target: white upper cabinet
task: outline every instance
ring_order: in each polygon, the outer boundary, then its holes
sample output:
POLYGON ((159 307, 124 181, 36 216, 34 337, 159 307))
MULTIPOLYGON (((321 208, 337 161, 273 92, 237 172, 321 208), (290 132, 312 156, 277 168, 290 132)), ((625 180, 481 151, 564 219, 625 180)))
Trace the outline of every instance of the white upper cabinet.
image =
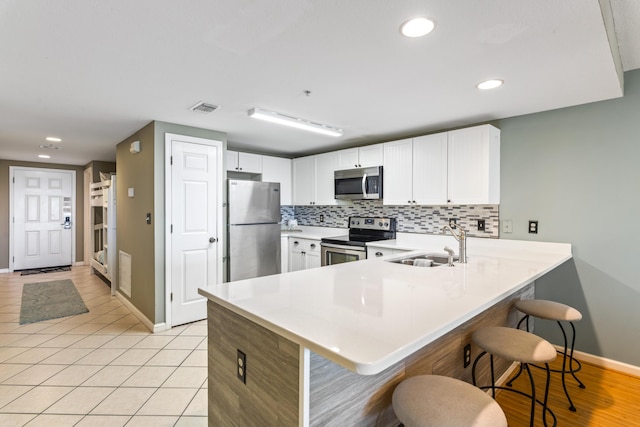
POLYGON ((383 144, 384 148, 384 158, 385 162, 383 172, 383 203, 387 205, 402 205, 413 204, 413 177, 412 172, 413 144, 412 139, 404 139, 383 144))
POLYGON ((482 125, 448 132, 448 201, 453 204, 500 204, 500 130, 490 125, 482 125))
POLYGON ((293 182, 294 192, 293 201, 294 205, 333 205, 337 204, 334 194, 334 172, 337 168, 338 162, 338 155, 336 151, 317 155, 297 158, 293 160, 293 182))
POLYGON ((379 166, 383 166, 383 144, 376 144, 367 146, 349 149, 341 150, 337 152, 338 156, 338 163, 337 170, 350 169, 364 167, 379 166))
POLYGON ((413 138, 413 153, 412 166, 413 188, 413 200, 416 204, 427 205, 447 204, 447 133, 441 133, 413 138))
POLYGON ((267 182, 276 182, 280 183, 281 205, 292 205, 292 160, 290 159, 270 156, 262 156, 262 181, 267 182))
POLYGON ((317 155, 316 156, 316 167, 315 204, 322 205, 335 205, 336 203, 334 185, 334 171, 338 169, 338 152, 329 152, 317 155))
POLYGON ((232 171, 250 173, 255 173, 257 174, 262 173, 262 158, 263 156, 255 154, 232 151, 226 150, 226 171, 232 171))
POLYGON ((384 162, 383 204, 388 205, 410 205, 479 204, 500 204, 500 130, 487 124, 480 126, 385 143, 384 148, 384 162))
POLYGON ((315 190, 316 168, 316 156, 307 156, 293 159, 293 205, 311 205, 315 204, 315 190))

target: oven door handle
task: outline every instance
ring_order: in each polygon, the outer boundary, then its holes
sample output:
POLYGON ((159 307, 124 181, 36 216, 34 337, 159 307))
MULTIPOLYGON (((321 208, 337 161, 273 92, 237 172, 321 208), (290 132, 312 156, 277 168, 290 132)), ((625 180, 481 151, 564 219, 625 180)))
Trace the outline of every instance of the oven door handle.
POLYGON ((363 174, 362 183, 362 191, 363 197, 365 197, 366 199, 367 194, 366 190, 366 186, 367 182, 366 183, 367 178, 367 174, 365 173, 363 174))

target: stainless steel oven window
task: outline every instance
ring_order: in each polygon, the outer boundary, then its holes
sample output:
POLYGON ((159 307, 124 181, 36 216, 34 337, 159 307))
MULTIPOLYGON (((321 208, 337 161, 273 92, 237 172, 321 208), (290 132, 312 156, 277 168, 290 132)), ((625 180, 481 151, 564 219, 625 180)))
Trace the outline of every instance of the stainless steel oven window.
POLYGON ((355 261, 366 259, 366 250, 358 249, 354 249, 350 247, 335 245, 321 245, 321 265, 323 266, 355 261))

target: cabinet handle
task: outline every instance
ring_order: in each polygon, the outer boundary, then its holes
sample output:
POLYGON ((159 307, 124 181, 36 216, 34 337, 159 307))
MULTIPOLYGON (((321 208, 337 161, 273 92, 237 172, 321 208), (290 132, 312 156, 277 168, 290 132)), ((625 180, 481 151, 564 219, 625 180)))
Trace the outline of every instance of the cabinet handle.
POLYGON ((381 252, 376 252, 375 255, 376 256, 378 257, 383 256, 383 253, 381 252))
POLYGON ((294 241, 294 245, 298 245, 300 243, 298 241, 294 241))
POLYGON ((410 204, 413 202, 410 200, 408 200, 408 203, 410 204))
POLYGON ((358 165, 356 164, 354 164, 354 167, 358 167, 358 165))
POLYGON ((416 201, 414 199, 413 203, 416 204, 416 201))
POLYGON ((313 250, 316 246, 316 244, 311 244, 310 246, 313 250))

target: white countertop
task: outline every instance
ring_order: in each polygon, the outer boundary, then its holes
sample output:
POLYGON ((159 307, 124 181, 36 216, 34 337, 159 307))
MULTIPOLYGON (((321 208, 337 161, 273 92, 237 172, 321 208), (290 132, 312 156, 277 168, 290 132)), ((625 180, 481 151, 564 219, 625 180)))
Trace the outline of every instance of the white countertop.
MULTIPOLYGON (((359 374, 373 375, 400 361, 571 258, 571 244, 469 238, 467 243, 469 262, 449 267, 421 268, 387 262, 384 257, 222 284, 200 289, 201 295, 359 374)), ((373 245, 403 249, 422 248, 428 252, 442 252, 443 243, 458 251, 457 242, 450 236, 413 235, 408 238, 399 232, 397 240, 373 245)), ((402 258, 404 254, 385 258, 389 259, 402 258)))

